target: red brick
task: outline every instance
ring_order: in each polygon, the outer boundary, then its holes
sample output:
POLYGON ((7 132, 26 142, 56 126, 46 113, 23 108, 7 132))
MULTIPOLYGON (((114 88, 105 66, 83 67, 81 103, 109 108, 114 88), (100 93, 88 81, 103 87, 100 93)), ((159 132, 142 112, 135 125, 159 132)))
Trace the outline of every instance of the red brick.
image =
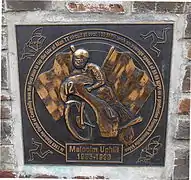
POLYGON ((44 174, 40 174, 42 175, 37 175, 33 177, 36 178, 43 178, 48 179, 46 178, 51 178, 54 179, 52 178, 56 179, 59 177, 56 176, 44 174))
POLYGON ((134 12, 143 12, 141 13, 154 12, 155 10, 156 2, 151 2, 143 1, 145 2, 141 1, 138 1, 133 3, 133 8, 134 12))
POLYGON ((162 13, 167 13, 165 12, 171 13, 182 14, 184 11, 184 7, 185 3, 183 2, 158 2, 156 5, 156 11, 162 13))
POLYGON ((191 88, 190 87, 190 70, 191 66, 187 66, 186 69, 185 75, 183 80, 182 89, 183 92, 190 92, 191 88))
POLYGON ((110 12, 119 13, 123 13, 124 11, 124 9, 122 5, 120 4, 111 4, 109 5, 110 9, 110 12))
POLYGON ((191 45, 188 50, 187 57, 190 61, 191 59, 191 45))
MULTIPOLYGON (((12 168, 15 163, 15 153, 13 145, 1 145, 0 148, 1 155, 0 162, 1 166, 2 164, 2 168, 5 164, 5 168, 8 163, 10 166, 12 163, 12 168)), ((7 170, 9 169, 6 169, 6 168, 2 170, 7 170)))
POLYGON ((7 120, 5 121, 1 121, 1 131, 0 129, 1 137, 1 144, 5 144, 3 145, 7 144, 11 144, 12 140, 11 141, 12 131, 13 131, 12 128, 12 123, 7 120))
POLYGON ((181 100, 179 104, 179 108, 178 113, 182 115, 189 115, 190 113, 190 99, 184 99, 182 100, 181 100))
POLYGON ((71 179, 90 179, 90 177, 86 176, 76 176, 71 179))
MULTIPOLYGON (((1 53, 1 88, 4 89, 8 89, 8 55, 6 49, 4 52, 4 49, 1 53)), ((6 36, 2 35, 5 36, 1 38, 6 39, 6 36)), ((6 42, 3 43, 6 44, 6 42)))
POLYGON ((107 179, 103 176, 96 176, 95 179, 107 179))
POLYGON ((8 95, 9 96, 3 95, 1 95, 1 101, 7 101, 11 100, 10 96, 8 95))
POLYGON ((13 173, 15 172, 9 171, 0 171, 0 178, 14 178, 17 176, 13 173))
POLYGON ((26 0, 28 1, 24 0, 17 1, 13 0, 6 0, 6 1, 7 6, 6 4, 7 9, 5 10, 10 11, 26 11, 43 10, 49 10, 51 6, 51 1, 42 1, 38 0, 40 1, 34 0, 36 1, 26 0))
POLYGON ((190 120, 188 119, 189 120, 185 119, 179 119, 177 123, 175 134, 175 138, 179 140, 189 140, 190 136, 189 131, 190 133, 190 120))
POLYGON ((1 101, 7 101, 11 100, 11 95, 10 97, 9 93, 1 91, 1 101))
POLYGON ((19 177, 20 178, 31 178, 31 175, 20 174, 19 177))
POLYGON ((187 24, 185 31, 185 38, 191 38, 191 13, 187 15, 187 21, 186 26, 187 24))
POLYGON ((184 14, 189 14, 191 11, 191 3, 189 2, 187 2, 185 3, 184 14))
POLYGON ((123 13, 125 12, 123 6, 120 4, 110 4, 112 3, 108 4, 95 3, 89 2, 91 3, 74 2, 68 2, 66 8, 67 6, 67 9, 71 12, 93 12, 102 13, 100 12, 109 13, 123 13))
POLYGON ((1 119, 10 119, 11 117, 11 107, 9 103, 7 101, 5 104, 5 101, 2 101, 1 106, 1 119))
POLYGON ((2 12, 5 12, 5 0, 2 0, 2 12))
POLYGON ((3 26, 7 25, 7 20, 4 13, 3 15, 2 13, 2 24, 3 26))
POLYGON ((1 39, 1 49, 3 50, 7 50, 8 48, 8 31, 6 26, 3 26, 1 29, 1 34, 2 32, 1 36, 2 34, 1 39))
POLYGON ((173 178, 171 179, 178 180, 189 180, 189 165, 188 164, 186 165, 178 165, 174 166, 173 172, 173 176, 172 174, 173 178))

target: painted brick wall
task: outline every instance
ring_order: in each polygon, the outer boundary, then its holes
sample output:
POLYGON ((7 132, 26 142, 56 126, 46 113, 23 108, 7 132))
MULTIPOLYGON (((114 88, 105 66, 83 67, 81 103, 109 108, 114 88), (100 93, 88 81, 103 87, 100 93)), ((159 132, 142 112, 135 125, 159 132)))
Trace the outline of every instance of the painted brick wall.
POLYGON ((103 3, 100 1, 93 1, 91 2, 83 1, 19 1, 4 0, 2 4, 2 29, 1 60, 1 143, 0 147, 1 155, 1 160, 0 177, 4 177, 8 178, 15 177, 29 177, 56 178, 91 179, 110 179, 114 178, 123 179, 140 179, 165 180, 169 179, 176 180, 184 180, 189 179, 188 166, 189 168, 189 147, 188 147, 190 135, 190 91, 191 45, 191 3, 185 2, 122 2, 108 1, 103 3), (11 46, 15 36, 12 30, 15 22, 20 23, 24 22, 29 24, 37 21, 38 16, 40 20, 37 22, 48 23, 64 23, 68 21, 76 23, 80 21, 84 22, 89 21, 95 22, 102 21, 108 22, 113 21, 129 22, 144 21, 175 21, 174 38, 171 77, 169 109, 169 116, 167 130, 167 138, 166 161, 165 167, 157 169, 147 167, 143 168, 139 167, 127 167, 128 169, 123 168, 119 169, 106 167, 107 168, 99 167, 94 168, 88 167, 81 168, 53 167, 44 166, 39 167, 33 166, 23 166, 22 152, 19 147, 22 147, 22 143, 18 145, 22 139, 21 135, 21 119, 20 112, 16 108, 20 106, 18 96, 18 84, 14 84, 15 79, 14 75, 17 74, 16 64, 17 62, 16 49, 11 46))

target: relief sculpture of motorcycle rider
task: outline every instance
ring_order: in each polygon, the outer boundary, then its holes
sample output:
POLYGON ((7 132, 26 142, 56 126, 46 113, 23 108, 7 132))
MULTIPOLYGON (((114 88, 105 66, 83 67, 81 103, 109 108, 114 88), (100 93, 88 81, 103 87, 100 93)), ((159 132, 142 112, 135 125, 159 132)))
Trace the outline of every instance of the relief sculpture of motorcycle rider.
POLYGON ((107 84, 105 78, 105 74, 104 74, 99 66, 95 64, 91 63, 88 62, 89 56, 89 52, 84 49, 79 49, 75 50, 75 48, 73 45, 70 47, 73 53, 72 62, 73 65, 75 69, 73 71, 74 75, 76 72, 77 74, 86 72, 88 76, 93 78, 95 81, 95 83, 86 89, 90 92, 95 89, 98 89, 97 94, 97 98, 101 98, 103 100, 108 103, 109 107, 106 107, 108 116, 112 118, 116 116, 116 112, 119 116, 121 122, 126 122, 133 118, 130 112, 118 101, 117 100, 111 88, 107 86, 107 84))
MULTIPOLYGON (((101 68, 97 65, 93 63, 88 62, 89 56, 89 54, 87 50, 83 49, 78 49, 76 50, 74 46, 71 46, 72 54, 72 60, 73 70, 70 74, 71 79, 77 77, 77 76, 82 74, 89 77, 93 79, 93 83, 88 87, 84 88, 90 93, 90 95, 93 90, 97 90, 97 91, 96 95, 90 96, 88 97, 94 97, 94 101, 96 102, 97 101, 102 103, 102 108, 100 113, 100 107, 98 113, 102 115, 106 117, 105 119, 101 118, 103 120, 98 122, 103 125, 100 126, 100 127, 104 125, 105 131, 107 126, 111 128, 112 137, 114 133, 116 137, 116 135, 115 130, 110 127, 112 127, 116 127, 117 129, 119 121, 124 120, 122 119, 127 119, 128 113, 122 109, 124 109, 124 108, 122 104, 118 102, 112 90, 107 84, 107 83, 104 72, 102 72, 101 68), (106 113, 103 115, 103 112, 106 113)), ((84 127, 84 123, 85 123, 82 118, 80 122, 80 124, 78 120, 77 122, 78 126, 83 129, 84 127)), ((81 108, 83 107, 81 104, 81 108)), ((79 79, 82 80, 83 82, 83 79, 79 79)))
MULTIPOLYGON (((72 63, 74 67, 74 69, 72 73, 70 74, 73 75, 78 74, 85 73, 94 80, 94 83, 90 86, 86 88, 88 92, 92 92, 93 90, 98 89, 104 86, 105 86, 106 83, 105 76, 100 67, 97 65, 93 63, 89 63, 88 61, 89 57, 89 54, 87 50, 83 49, 79 49, 75 50, 75 48, 73 45, 70 47, 72 51, 72 63)), ((106 107, 105 105, 106 114, 112 119, 116 117, 117 116, 113 109, 108 105, 106 107)), ((97 97, 98 99, 100 98, 98 97, 97 97)))
POLYGON ((89 52, 84 49, 79 49, 75 50, 74 46, 71 46, 71 50, 73 51, 72 63, 75 69, 74 69, 72 74, 79 73, 87 73, 87 75, 93 79, 94 79, 95 83, 89 87, 87 87, 87 90, 90 92, 95 89, 99 88, 105 84, 105 76, 103 72, 102 71, 99 66, 93 63, 89 63, 88 61, 89 57, 89 52))

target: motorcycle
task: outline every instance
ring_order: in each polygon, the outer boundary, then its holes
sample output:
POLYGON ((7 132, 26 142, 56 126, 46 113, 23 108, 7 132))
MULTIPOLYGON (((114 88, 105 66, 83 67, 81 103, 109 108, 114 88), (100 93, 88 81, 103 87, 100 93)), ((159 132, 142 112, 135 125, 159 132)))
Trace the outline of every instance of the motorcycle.
MULTIPOLYGON (((117 106, 112 106, 108 101, 97 94, 88 91, 86 87, 93 84, 93 80, 90 76, 89 78, 85 72, 84 73, 72 75, 66 78, 63 82, 60 88, 60 92, 61 98, 65 103, 65 108, 64 113, 66 124, 68 128, 71 133, 77 140, 84 141, 88 141, 92 140, 93 136, 93 129, 95 129, 97 123, 101 137, 109 138, 118 137, 119 140, 126 145, 130 143, 134 136, 134 132, 132 126, 142 121, 141 116, 134 117, 129 114, 127 109, 121 106, 124 112, 128 115, 125 122, 121 122, 121 117, 115 108, 117 106), (91 117, 87 111, 88 108, 92 110, 91 117), (96 123, 94 122, 96 118, 96 123), (95 118, 93 117, 95 114, 95 118)), ((104 85, 106 90, 108 88, 107 85, 104 85)))

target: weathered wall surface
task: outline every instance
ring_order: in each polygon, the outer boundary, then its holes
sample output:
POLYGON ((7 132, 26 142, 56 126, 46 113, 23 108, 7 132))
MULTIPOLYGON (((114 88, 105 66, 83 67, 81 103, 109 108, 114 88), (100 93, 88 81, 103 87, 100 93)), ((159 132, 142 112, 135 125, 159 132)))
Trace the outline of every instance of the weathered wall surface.
POLYGON ((128 179, 147 180, 184 180, 189 179, 188 174, 189 152, 190 102, 190 91, 191 39, 191 3, 177 2, 114 2, 114 1, 102 3, 95 1, 90 2, 84 1, 77 2, 67 1, 10 1, 8 0, 3 3, 2 12, 3 10, 2 19, 1 74, 1 143, 0 147, 1 155, 1 160, 0 177, 47 177, 74 178, 78 179, 82 178, 113 179, 119 179, 124 180, 128 179), (169 97, 169 107, 167 133, 166 154, 166 158, 165 167, 114 167, 62 166, 24 165, 23 158, 22 133, 19 86, 18 77, 18 63, 16 45, 15 28, 15 24, 53 24, 82 23, 86 24, 90 22, 96 23, 119 22, 127 23, 140 22, 154 22, 164 21, 169 22, 174 22, 174 35, 172 55, 171 73, 171 77, 169 97))

